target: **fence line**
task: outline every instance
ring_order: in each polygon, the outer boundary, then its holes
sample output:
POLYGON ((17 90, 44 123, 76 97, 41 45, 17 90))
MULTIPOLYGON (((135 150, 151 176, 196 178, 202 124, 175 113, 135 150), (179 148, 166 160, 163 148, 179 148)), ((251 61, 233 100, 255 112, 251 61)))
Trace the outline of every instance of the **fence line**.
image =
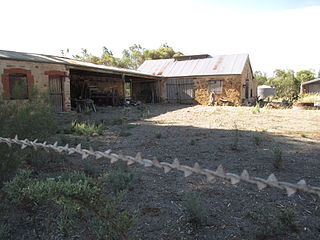
POLYGON ((46 142, 38 143, 37 140, 31 141, 27 139, 23 140, 19 140, 17 135, 14 139, 0 137, 0 143, 5 143, 10 147, 14 144, 21 145, 21 149, 28 147, 33 147, 35 150, 42 149, 46 151, 52 150, 59 153, 75 154, 76 153, 81 155, 83 160, 87 158, 87 157, 92 156, 98 159, 104 158, 109 159, 112 164, 120 160, 125 162, 129 165, 137 163, 146 167, 155 167, 161 169, 166 173, 167 173, 174 169, 183 172, 185 177, 196 174, 205 176, 210 183, 217 178, 229 181, 232 185, 237 184, 242 181, 247 183, 256 185, 259 190, 269 187, 275 188, 286 191, 286 195, 290 196, 299 191, 305 192, 310 194, 314 194, 320 197, 320 188, 308 185, 304 179, 300 180, 297 184, 279 181, 273 173, 266 179, 250 176, 247 170, 243 170, 241 175, 225 172, 222 165, 219 165, 215 171, 203 168, 196 162, 193 167, 185 165, 181 165, 178 159, 174 159, 173 163, 164 162, 160 162, 155 158, 152 160, 142 158, 141 153, 137 153, 136 157, 113 153, 111 149, 103 152, 101 151, 94 151, 91 147, 90 150, 82 148, 80 143, 75 148, 71 147, 67 144, 64 146, 58 146, 58 143, 50 144, 46 142))

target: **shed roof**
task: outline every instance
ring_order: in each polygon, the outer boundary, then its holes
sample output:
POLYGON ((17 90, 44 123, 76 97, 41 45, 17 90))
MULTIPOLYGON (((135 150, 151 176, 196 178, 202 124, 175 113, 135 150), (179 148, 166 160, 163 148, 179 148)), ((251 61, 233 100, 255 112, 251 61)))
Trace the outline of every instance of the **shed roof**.
POLYGON ((300 85, 305 85, 317 82, 320 82, 320 78, 317 78, 303 83, 300 85))
POLYGON ((209 56, 205 58, 191 59, 182 60, 176 59, 168 59, 150 60, 146 60, 138 69, 139 71, 155 75, 160 75, 166 77, 198 76, 200 75, 204 76, 217 75, 228 75, 241 74, 243 71, 246 62, 249 57, 248 54, 234 54, 232 55, 223 55, 209 56))
POLYGON ((140 71, 110 66, 106 66, 104 65, 86 62, 69 58, 49 55, 40 54, 32 53, 16 52, 14 51, 0 50, 0 59, 11 60, 26 61, 46 63, 59 64, 67 65, 69 66, 89 68, 96 71, 109 72, 118 73, 122 73, 130 75, 136 75, 150 77, 155 77, 154 75, 140 71))

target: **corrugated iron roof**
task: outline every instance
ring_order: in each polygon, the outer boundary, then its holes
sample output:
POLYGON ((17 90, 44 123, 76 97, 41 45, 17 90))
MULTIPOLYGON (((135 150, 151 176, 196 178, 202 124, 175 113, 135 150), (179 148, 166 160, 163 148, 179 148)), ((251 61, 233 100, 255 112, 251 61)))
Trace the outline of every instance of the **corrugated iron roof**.
POLYGON ((146 60, 138 69, 139 71, 155 75, 161 75, 165 77, 177 77, 188 76, 211 75, 220 75, 241 74, 243 71, 246 62, 248 58, 248 54, 235 54, 231 55, 221 55, 211 56, 207 58, 193 59, 182 60, 172 59, 146 60))
POLYGON ((141 76, 156 77, 151 74, 140 71, 128 69, 102 65, 82 61, 68 58, 49 55, 30 53, 16 52, 14 51, 0 50, 0 59, 11 60, 27 61, 47 63, 61 64, 71 66, 84 67, 93 69, 98 70, 115 72, 120 73, 139 75, 141 76))
POLYGON ((305 85, 317 82, 320 82, 320 78, 317 78, 303 83, 300 85, 305 85))

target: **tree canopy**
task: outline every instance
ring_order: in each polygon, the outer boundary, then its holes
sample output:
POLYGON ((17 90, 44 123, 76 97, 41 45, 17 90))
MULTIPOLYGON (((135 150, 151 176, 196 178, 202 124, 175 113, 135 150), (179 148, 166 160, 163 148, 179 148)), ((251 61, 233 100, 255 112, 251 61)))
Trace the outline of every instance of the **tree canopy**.
POLYGON ((301 70, 296 73, 292 70, 276 69, 274 72, 273 77, 267 77, 265 72, 257 71, 254 74, 257 80, 259 85, 263 85, 266 84, 276 88, 276 97, 291 100, 297 97, 300 91, 300 87, 301 83, 311 80, 315 78, 315 73, 310 70, 301 70))
MULTIPOLYGON (((131 69, 137 69, 145 60, 156 59, 165 59, 183 55, 182 53, 173 49, 173 48, 166 44, 161 45, 158 49, 147 49, 143 48, 140 44, 135 44, 126 49, 124 49, 122 53, 122 57, 118 58, 113 55, 112 51, 105 47, 103 47, 103 52, 100 57, 90 54, 87 49, 83 48, 81 50, 81 54, 72 56, 76 59, 88 62, 103 64, 109 66, 114 66, 131 69)), ((61 53, 64 54, 64 52, 62 49, 61 53)))

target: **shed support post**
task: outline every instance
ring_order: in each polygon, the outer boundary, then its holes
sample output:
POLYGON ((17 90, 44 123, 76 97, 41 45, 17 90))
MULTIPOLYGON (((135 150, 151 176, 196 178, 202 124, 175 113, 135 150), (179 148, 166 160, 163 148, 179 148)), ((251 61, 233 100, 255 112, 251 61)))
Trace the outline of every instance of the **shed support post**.
POLYGON ((123 88, 124 104, 126 100, 126 89, 125 78, 125 74, 122 74, 123 88))

